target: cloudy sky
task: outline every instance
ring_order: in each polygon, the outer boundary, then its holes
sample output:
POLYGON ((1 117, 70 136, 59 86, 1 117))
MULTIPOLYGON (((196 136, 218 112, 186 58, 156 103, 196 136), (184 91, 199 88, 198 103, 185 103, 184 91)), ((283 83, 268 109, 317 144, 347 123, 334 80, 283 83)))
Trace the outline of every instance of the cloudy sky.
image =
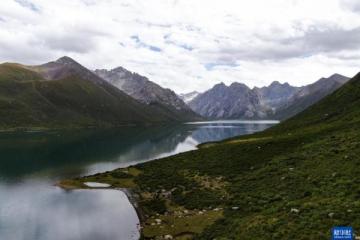
POLYGON ((321 77, 330 75, 335 72, 350 76, 355 75, 360 69, 360 0, 355 0, 0 0, 0 62, 20 62, 26 64, 38 64, 59 58, 64 55, 70 56, 89 68, 112 68, 121 66, 144 75, 163 86, 171 88, 180 93, 194 90, 203 91, 220 82, 228 84, 235 81, 242 82, 252 87, 268 85, 275 80, 299 86, 313 82, 321 77))

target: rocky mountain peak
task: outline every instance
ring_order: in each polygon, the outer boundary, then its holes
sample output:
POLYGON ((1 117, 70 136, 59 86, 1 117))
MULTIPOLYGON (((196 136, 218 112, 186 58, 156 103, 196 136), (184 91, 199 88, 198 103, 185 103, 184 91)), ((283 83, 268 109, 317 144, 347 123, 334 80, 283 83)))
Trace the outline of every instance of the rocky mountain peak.
POLYGON ((114 68, 111 70, 109 71, 114 72, 123 72, 132 73, 123 67, 121 66, 118 67, 114 68))
POLYGON ((269 86, 269 87, 282 86, 282 84, 278 81, 273 81, 269 86))
POLYGON ((230 88, 235 88, 240 90, 241 89, 246 90, 250 90, 250 88, 246 85, 242 83, 237 82, 233 82, 229 87, 230 88))
POLYGON ((274 81, 267 87, 264 88, 287 88, 292 86, 287 82, 283 83, 281 83, 278 81, 274 81))
POLYGON ((344 84, 342 83, 346 83, 349 79, 349 78, 340 74, 336 73, 332 75, 328 78, 328 79, 344 84))
POLYGON ((64 56, 60 58, 55 61, 56 63, 61 64, 76 64, 81 65, 79 64, 74 60, 71 58, 67 56, 64 56))
POLYGON ((215 84, 213 87, 213 89, 223 89, 228 87, 222 82, 221 83, 215 84))

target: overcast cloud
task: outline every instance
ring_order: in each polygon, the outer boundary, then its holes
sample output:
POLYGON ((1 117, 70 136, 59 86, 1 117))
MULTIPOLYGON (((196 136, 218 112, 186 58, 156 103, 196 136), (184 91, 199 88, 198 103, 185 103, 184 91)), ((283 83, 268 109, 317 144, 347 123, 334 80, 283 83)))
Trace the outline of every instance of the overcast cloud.
POLYGON ((337 72, 349 76, 355 75, 360 69, 360 5, 359 0, 184 0, 43 0, 0 0, 0 62, 20 62, 26 64, 39 64, 56 59, 64 55, 68 55, 91 69, 100 68, 112 68, 121 66, 144 75, 165 87, 171 88, 178 92, 186 92, 194 90, 204 91, 220 81, 229 84, 234 81, 242 82, 250 86, 261 86, 270 84, 274 80, 300 86, 337 72))

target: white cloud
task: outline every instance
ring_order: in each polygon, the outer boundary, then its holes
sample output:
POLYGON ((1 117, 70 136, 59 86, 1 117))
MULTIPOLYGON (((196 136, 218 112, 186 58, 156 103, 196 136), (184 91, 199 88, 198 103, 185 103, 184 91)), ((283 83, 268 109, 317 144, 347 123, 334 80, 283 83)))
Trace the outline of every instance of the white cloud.
POLYGON ((360 2, 357 0, 341 0, 341 3, 344 8, 349 10, 352 11, 356 12, 360 12, 360 2))
POLYGON ((360 23, 356 12, 359 8, 357 1, 347 0, 225 0, 221 1, 213 0, 83 0, 61 1, 35 0, 1 0, 0 5, 0 61, 14 61, 30 64, 38 64, 65 55, 72 57, 89 68, 110 68, 121 66, 149 77, 153 81, 179 92, 198 90, 202 91, 219 82, 229 83, 237 81, 253 86, 266 85, 275 80, 300 85, 312 82, 323 76, 328 76, 335 72, 351 76, 358 71, 360 64, 360 23))

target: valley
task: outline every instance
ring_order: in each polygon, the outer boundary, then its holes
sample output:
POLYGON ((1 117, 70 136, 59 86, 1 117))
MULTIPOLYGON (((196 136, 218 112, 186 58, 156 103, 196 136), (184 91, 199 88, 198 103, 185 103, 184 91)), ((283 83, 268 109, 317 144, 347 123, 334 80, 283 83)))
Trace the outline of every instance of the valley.
POLYGON ((196 239, 303 239, 308 239, 329 239, 331 227, 335 225, 350 225, 356 228, 360 228, 360 223, 356 217, 360 210, 358 198, 358 171, 359 127, 360 112, 359 103, 360 75, 357 75, 341 88, 298 115, 263 132, 233 138, 210 144, 200 145, 198 150, 188 152, 146 163, 118 169, 108 172, 61 182, 64 187, 83 187, 83 181, 93 181, 110 184, 114 188, 122 187, 131 188, 136 194, 140 209, 145 215, 142 225, 143 238, 166 238, 169 234, 173 238, 181 239, 184 234, 196 239), (209 223, 192 228, 192 221, 209 223), (184 227, 185 222, 191 223, 184 227))
POLYGON ((330 240, 360 240, 360 5, 360 0, 253 0, 249 1, 227 0, 219 1, 151 0, 82 0, 60 1, 30 0, 0 0, 0 240, 330 240))

